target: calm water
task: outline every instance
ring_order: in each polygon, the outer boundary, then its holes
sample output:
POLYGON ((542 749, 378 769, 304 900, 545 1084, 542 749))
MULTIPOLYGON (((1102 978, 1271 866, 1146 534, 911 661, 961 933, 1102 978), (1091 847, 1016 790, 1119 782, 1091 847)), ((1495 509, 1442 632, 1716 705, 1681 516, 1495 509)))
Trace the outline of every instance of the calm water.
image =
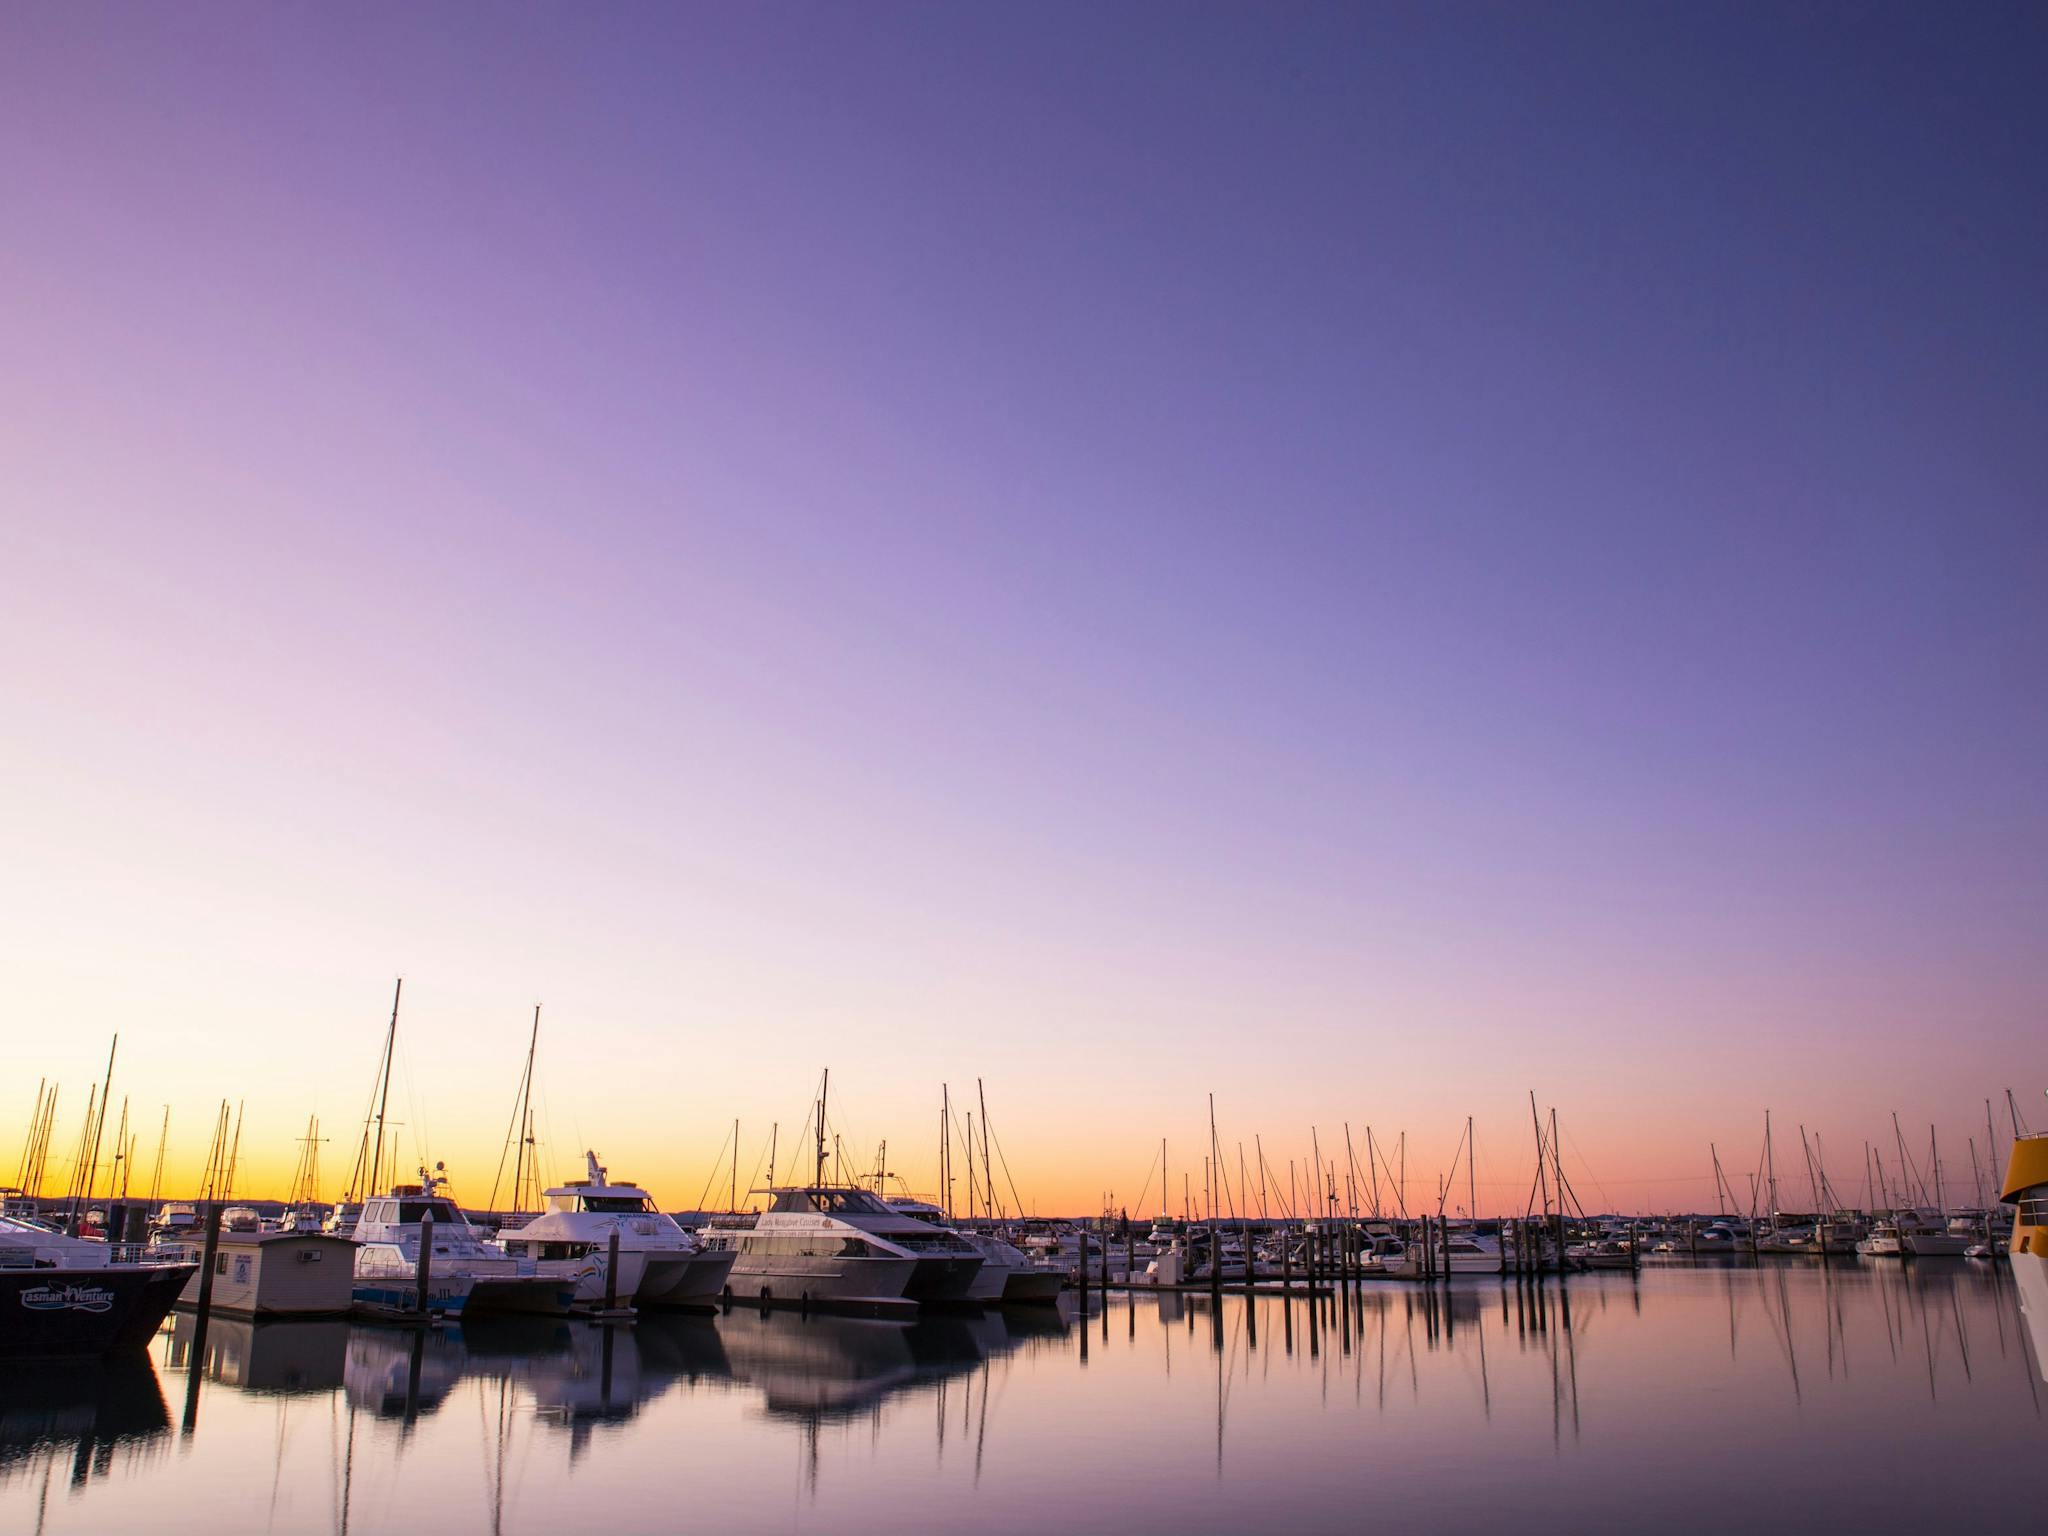
POLYGON ((147 1362, 69 1370, 0 1366, 0 1532, 799 1531, 1349 1531, 1395 1523, 1418 1532, 1899 1528, 1974 1514, 2009 1520, 2018 1477, 2048 1450, 2048 1388, 2007 1277, 1975 1263, 1833 1267, 1662 1268, 1529 1289, 1464 1279, 1448 1294, 1386 1283, 1314 1317, 1305 1303, 1116 1296, 1089 1311, 940 1318, 909 1325, 777 1314, 653 1320, 612 1332, 584 1324, 479 1324, 428 1336, 332 1323, 211 1326, 195 1395, 189 1318, 169 1323, 147 1362))

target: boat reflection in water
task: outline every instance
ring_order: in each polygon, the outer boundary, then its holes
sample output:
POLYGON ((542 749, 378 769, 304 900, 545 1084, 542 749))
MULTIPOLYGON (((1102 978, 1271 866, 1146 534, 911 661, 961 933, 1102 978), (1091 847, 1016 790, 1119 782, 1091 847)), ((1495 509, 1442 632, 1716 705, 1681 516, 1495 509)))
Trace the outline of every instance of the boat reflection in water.
POLYGON ((46 1360, 0 1368, 0 1492, 25 1481, 46 1484, 60 1479, 76 1487, 168 1448, 170 1419, 154 1366, 146 1354, 136 1350, 96 1360, 46 1360))
POLYGON ((886 1398, 965 1374, 1029 1341, 1065 1335, 1069 1326, 1053 1311, 1038 1309, 927 1315, 908 1323, 824 1315, 798 1316, 746 1308, 719 1320, 719 1330, 734 1379, 760 1390, 770 1417, 818 1423, 865 1413, 886 1398))
POLYGON ((417 1419, 435 1414, 465 1381, 498 1382, 517 1390, 540 1422, 579 1433, 596 1424, 623 1422, 675 1387, 710 1382, 754 1387, 772 1417, 815 1420, 861 1413, 888 1396, 966 1372, 1033 1339, 1061 1336, 1068 1326, 1048 1311, 942 1316, 905 1322, 746 1310, 717 1318, 643 1315, 633 1326, 613 1328, 581 1321, 510 1317, 466 1320, 458 1327, 417 1330, 356 1329, 347 1339, 346 1390, 349 1403, 382 1418, 417 1419))
POLYGON ((577 1320, 509 1317, 468 1319, 459 1327, 424 1330, 357 1329, 349 1342, 346 1386, 349 1403, 382 1418, 417 1418, 434 1414, 463 1381, 494 1382, 519 1389, 541 1421, 567 1427, 630 1419, 640 1407, 678 1384, 730 1378, 716 1324, 709 1317, 644 1316, 632 1327, 611 1328, 577 1320))
POLYGON ((575 1521, 627 1533, 672 1526, 679 1479, 698 1523, 734 1530, 829 1527, 844 1536, 900 1531, 911 1500, 918 1530, 966 1527, 993 1509, 1028 1509, 1032 1529, 1234 1531, 1277 1522, 1290 1532, 1356 1531, 1361 1476, 1387 1508, 1429 1508, 1431 1531, 1573 1536, 1590 1529, 1634 1529, 1648 1509, 1668 1536, 1725 1530, 1730 1508, 1689 1498, 1741 1461, 1743 1517, 1777 1530, 1769 1511, 1826 1507, 1828 1529, 1948 1529, 2006 1469, 2035 1464, 2048 1437, 2040 1318, 2006 1262, 1850 1259, 1555 1277, 1319 1288, 1316 1300, 1201 1292, 1071 1294, 1057 1307, 886 1320, 751 1309, 609 1327, 588 1320, 506 1317, 422 1330, 356 1326, 341 1336, 341 1387, 334 1387, 334 1325, 215 1323, 200 1346, 182 1319, 158 1338, 156 1361, 6 1374, 0 1396, 0 1531, 65 1530, 77 1536, 123 1536, 142 1508, 212 1515, 260 1484, 274 1530, 524 1530, 575 1521), (1889 1475, 1938 1446, 1943 1479, 1889 1475), (1618 1516, 1591 1520, 1574 1492, 1590 1486, 1618 1516), (1478 1442, 1486 1455, 1447 1477, 1448 1460, 1478 1442))

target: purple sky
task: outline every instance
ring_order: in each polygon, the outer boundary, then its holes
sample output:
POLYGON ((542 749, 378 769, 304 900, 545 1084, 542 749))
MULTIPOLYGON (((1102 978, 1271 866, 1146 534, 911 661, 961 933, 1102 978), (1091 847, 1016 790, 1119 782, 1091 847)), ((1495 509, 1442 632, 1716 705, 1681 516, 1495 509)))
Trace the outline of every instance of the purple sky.
MULTIPOLYGON (((1494 1126, 1506 1187, 1524 1088, 1562 1105, 1602 1175, 1700 1176, 1708 1135, 1746 1146, 1767 1102, 1856 1146, 1892 1109, 1966 1133, 2005 1083, 2038 1097, 2048 988, 2047 27, 2038 8, 1030 6, 492 6, 8 8, 0 21, 0 748, 10 989, 63 1043, 7 1031, 7 1078, 84 1085, 108 1029, 129 1030, 144 1099, 260 1101, 282 1144, 310 1109, 354 1117, 392 972, 421 987, 420 1097, 450 1155, 487 1162, 531 1001, 562 1012, 558 1091, 584 1140, 606 1094, 571 1040, 638 1052, 684 1123, 798 1117, 819 1064, 846 1071, 863 1136, 924 1137, 940 1081, 987 1076, 1047 1190, 1077 1197, 1135 1179, 1162 1131, 1193 1144, 1212 1087, 1242 1134, 1380 1117, 1447 1151, 1469 1109, 1494 1126), (434 1085, 482 1054, 488 1090, 434 1085), (1081 1160, 1072 1122, 1116 1128, 1081 1160)), ((654 1111, 608 1135, 679 1186, 709 1156, 654 1111)))

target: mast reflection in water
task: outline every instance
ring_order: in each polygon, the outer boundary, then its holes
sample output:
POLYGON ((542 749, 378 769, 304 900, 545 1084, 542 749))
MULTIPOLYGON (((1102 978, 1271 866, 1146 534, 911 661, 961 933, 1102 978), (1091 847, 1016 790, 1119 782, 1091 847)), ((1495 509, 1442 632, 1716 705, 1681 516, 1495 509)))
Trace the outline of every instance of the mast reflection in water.
POLYGON ((857 1533, 954 1528, 1079 1531, 1348 1531, 1390 1519, 1436 1531, 1720 1530, 1730 1523, 1891 1529, 1994 1512, 2010 1475, 2048 1451, 2041 1342, 2030 1337, 2003 1267, 1960 1262, 1672 1268, 1534 1284, 1463 1278, 1450 1288, 1381 1283, 1317 1300, 1161 1295, 1091 1297, 1089 1308, 930 1315, 913 1324, 781 1313, 651 1318, 617 1329, 554 1319, 510 1319, 418 1333, 326 1323, 213 1323, 195 1362, 189 1319, 174 1320, 148 1359, 8 1372, 0 1386, 0 1529, 124 1533, 185 1510, 210 1531, 671 1531, 680 1523, 857 1533), (166 1403, 204 1404, 177 1430, 166 1403))

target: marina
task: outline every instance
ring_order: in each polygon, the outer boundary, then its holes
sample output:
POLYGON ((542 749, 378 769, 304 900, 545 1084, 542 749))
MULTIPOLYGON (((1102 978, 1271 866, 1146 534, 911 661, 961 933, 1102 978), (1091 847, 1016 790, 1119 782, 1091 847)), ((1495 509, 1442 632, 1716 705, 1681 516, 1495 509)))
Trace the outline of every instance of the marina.
POLYGON ((754 1536, 1703 1536, 2037 1529, 2048 1426, 2048 487, 2041 358, 2048 357, 2048 0, 1812 0, 1763 6, 1144 0, 272 4, 0 1, 0 764, 0 1536, 754 1536))

